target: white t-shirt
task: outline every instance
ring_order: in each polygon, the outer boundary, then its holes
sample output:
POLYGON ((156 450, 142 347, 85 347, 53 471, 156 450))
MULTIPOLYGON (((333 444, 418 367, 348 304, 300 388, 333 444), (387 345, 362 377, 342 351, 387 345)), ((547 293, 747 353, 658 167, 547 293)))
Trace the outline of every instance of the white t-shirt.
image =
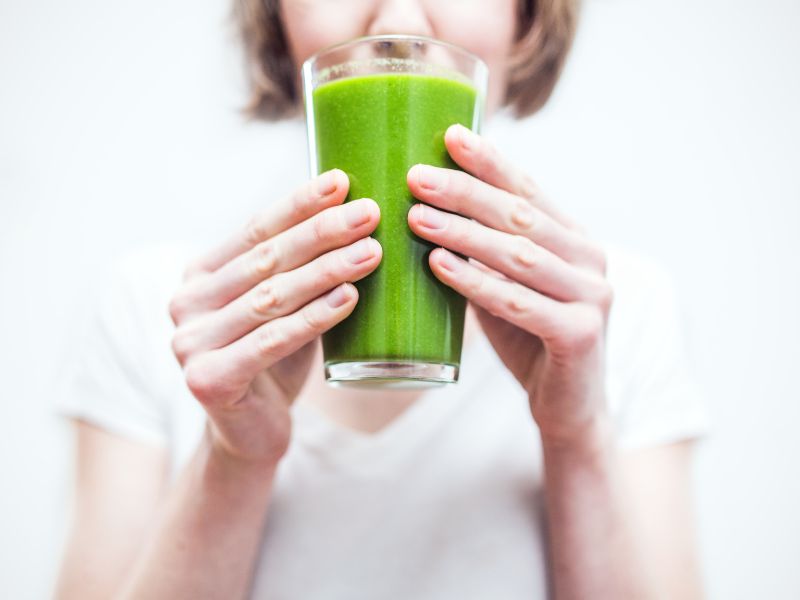
MULTIPOLYGON (((295 404, 293 438, 278 471, 253 587, 253 598, 288 599, 424 599, 547 598, 544 536, 542 526, 542 460, 538 437, 525 394, 481 334, 464 350, 460 383, 429 391, 378 434, 363 434, 337 426, 311 405, 295 404)), ((192 250, 188 245, 165 245, 137 251, 121 262, 87 332, 59 410, 124 436, 169 447, 175 472, 188 460, 200 440, 205 415, 188 390, 170 346, 173 327, 166 308, 192 250)), ((653 262, 608 245, 608 278, 616 293, 608 327, 606 391, 620 446, 630 448, 666 443, 703 434, 706 424, 703 402, 685 360, 678 306, 670 278, 653 262)))

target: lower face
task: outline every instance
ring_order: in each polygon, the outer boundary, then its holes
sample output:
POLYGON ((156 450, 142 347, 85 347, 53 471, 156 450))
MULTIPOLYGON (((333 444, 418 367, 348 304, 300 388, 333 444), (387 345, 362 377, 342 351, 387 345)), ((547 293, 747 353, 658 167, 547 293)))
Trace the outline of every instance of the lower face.
POLYGON ((492 114, 502 103, 507 79, 508 59, 515 35, 517 14, 517 0, 402 0, 280 0, 281 15, 294 64, 298 65, 320 49, 361 36, 399 33, 428 36, 463 47, 480 57, 488 66, 490 75, 487 99, 487 111, 492 114))

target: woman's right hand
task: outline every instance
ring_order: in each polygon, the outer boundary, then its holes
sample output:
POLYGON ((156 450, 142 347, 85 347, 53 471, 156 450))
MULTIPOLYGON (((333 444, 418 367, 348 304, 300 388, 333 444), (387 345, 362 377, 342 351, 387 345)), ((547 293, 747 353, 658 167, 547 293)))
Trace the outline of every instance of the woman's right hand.
POLYGON ((306 381, 318 336, 348 316, 357 304, 358 292, 350 282, 363 278, 379 265, 383 251, 377 241, 370 237, 381 217, 376 202, 365 198, 343 204, 349 188, 348 178, 340 169, 324 173, 295 192, 291 198, 272 205, 229 240, 188 267, 181 286, 170 302, 170 314, 176 326, 171 347, 183 369, 187 385, 208 414, 207 435, 213 449, 234 460, 275 466, 288 447, 291 427, 289 407, 306 381))

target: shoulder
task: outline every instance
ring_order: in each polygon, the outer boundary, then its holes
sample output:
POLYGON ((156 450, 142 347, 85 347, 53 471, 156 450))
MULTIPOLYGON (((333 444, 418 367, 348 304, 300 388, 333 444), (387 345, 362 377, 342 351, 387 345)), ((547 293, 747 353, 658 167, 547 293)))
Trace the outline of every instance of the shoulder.
POLYGON ((609 335, 613 341, 644 341, 653 324, 676 326, 675 321, 680 320, 678 295, 673 275, 661 264, 653 258, 616 244, 606 243, 607 268, 606 277, 614 292, 614 298, 609 318, 609 335))
POLYGON ((114 262, 112 269, 112 283, 120 285, 133 286, 137 284, 145 284, 137 289, 142 292, 150 292, 166 290, 171 290, 179 285, 189 261, 197 254, 197 246, 189 242, 162 242, 140 246, 130 250, 119 256, 114 262))
POLYGON ((114 312, 114 316, 122 321, 128 320, 140 324, 167 317, 169 301, 182 282, 184 272, 191 259, 197 255, 197 246, 188 242, 163 242, 145 245, 134 248, 118 256, 112 261, 108 278, 101 286, 100 312, 114 312))
POLYGON ((624 246, 607 242, 603 244, 606 251, 607 261, 607 269, 606 276, 609 282, 615 290, 615 294, 621 294, 621 301, 635 303, 653 299, 654 294, 674 289, 673 277, 668 270, 654 258, 624 246))
POLYGON ((614 297, 607 325, 607 363, 610 378, 629 384, 633 378, 641 378, 657 369, 668 349, 671 362, 682 352, 682 329, 683 325, 673 278, 666 268, 650 257, 617 245, 607 245, 607 278, 614 291, 614 297))
POLYGON ((90 317, 81 327, 71 355, 66 358, 68 382, 59 396, 56 407, 61 414, 87 421, 111 432, 147 442, 166 443, 172 429, 175 399, 182 383, 181 371, 171 352, 170 340, 174 330, 168 311, 169 298, 182 279, 184 266, 193 254, 191 245, 180 243, 165 243, 138 247, 110 261, 110 273, 97 276, 96 293, 90 301, 90 317))
POLYGON ((607 261, 607 277, 615 292, 607 328, 607 391, 611 411, 616 423, 621 444, 631 447, 697 437, 705 432, 707 424, 703 394, 697 383, 688 357, 690 353, 685 343, 685 321, 673 275, 664 267, 652 258, 619 246, 606 245, 607 261))
POLYGON ((143 373, 159 373, 163 366, 172 363, 170 341, 174 331, 174 326, 169 315, 169 301, 183 281, 183 274, 189 262, 197 253, 196 245, 186 242, 164 242, 140 246, 122 254, 113 261, 109 278, 102 286, 96 315, 107 345, 117 348, 117 353, 127 355, 130 361, 139 363, 143 373))

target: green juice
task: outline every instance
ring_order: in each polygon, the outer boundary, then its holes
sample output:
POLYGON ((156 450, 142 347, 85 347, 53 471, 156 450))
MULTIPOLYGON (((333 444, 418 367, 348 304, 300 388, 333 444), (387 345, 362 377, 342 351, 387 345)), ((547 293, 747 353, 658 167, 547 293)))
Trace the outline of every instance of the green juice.
POLYGON ((417 74, 378 74, 343 79, 324 84, 312 92, 318 167, 320 172, 335 168, 344 170, 351 180, 348 200, 366 197, 376 200, 381 210, 381 221, 373 235, 383 247, 382 262, 375 272, 355 284, 359 291, 359 301, 352 315, 323 336, 325 364, 361 361, 408 361, 459 365, 461 352, 466 301, 463 297, 437 280, 428 266, 428 254, 435 246, 414 235, 408 227, 407 213, 415 201, 405 180, 409 168, 418 163, 457 169, 444 147, 444 132, 455 122, 472 129, 477 92, 471 86, 449 79, 417 74))

